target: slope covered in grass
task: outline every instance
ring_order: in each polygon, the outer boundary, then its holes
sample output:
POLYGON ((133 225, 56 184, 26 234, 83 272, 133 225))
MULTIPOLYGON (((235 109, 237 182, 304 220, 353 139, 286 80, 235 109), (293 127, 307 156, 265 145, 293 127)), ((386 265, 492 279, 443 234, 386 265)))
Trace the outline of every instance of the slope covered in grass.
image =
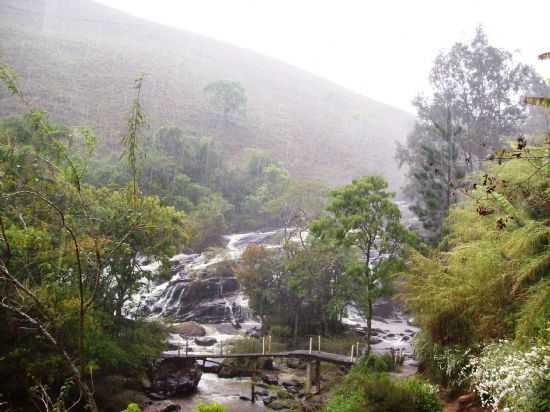
MULTIPOLYGON (((371 173, 383 173, 396 187, 400 179, 394 157, 394 141, 404 139, 412 123, 412 115, 364 97, 284 63, 253 52, 189 33, 142 20, 87 0, 4 0, 0 5, 0 57, 18 71, 29 99, 50 111, 56 120, 69 124, 93 124, 108 146, 116 144, 125 125, 125 115, 134 94, 132 87, 135 78, 145 72, 144 95, 145 108, 151 130, 164 126, 178 126, 190 135, 210 136, 221 142, 228 159, 238 160, 244 147, 256 147, 267 150, 296 176, 317 179, 332 183, 343 183, 353 177, 371 173), (246 115, 227 122, 209 106, 203 90, 206 85, 217 80, 238 81, 245 87, 248 100, 246 115)), ((0 96, 0 115, 12 114, 20 109, 3 92, 0 96)))

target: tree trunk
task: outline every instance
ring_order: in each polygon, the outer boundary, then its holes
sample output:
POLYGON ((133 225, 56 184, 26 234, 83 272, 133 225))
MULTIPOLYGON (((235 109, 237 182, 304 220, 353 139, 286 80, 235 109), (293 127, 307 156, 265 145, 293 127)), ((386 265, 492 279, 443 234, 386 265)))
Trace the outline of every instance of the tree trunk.
POLYGON ((296 348, 297 343, 298 335, 298 333, 299 318, 298 309, 297 311, 296 309, 294 318, 293 337, 293 344, 296 348))
POLYGON ((367 327, 367 355, 369 355, 371 350, 371 345, 372 325, 372 310, 373 312, 372 298, 368 297, 368 306, 367 327))

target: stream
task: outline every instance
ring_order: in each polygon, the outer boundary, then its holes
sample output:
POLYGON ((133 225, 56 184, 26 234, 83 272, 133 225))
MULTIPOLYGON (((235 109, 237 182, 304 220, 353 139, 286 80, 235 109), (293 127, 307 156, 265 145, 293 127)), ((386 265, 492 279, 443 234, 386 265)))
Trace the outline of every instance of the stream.
MULTIPOLYGON (((147 283, 141 294, 126 306, 127 313, 138 313, 152 319, 169 319, 176 322, 195 321, 206 329, 206 337, 215 339, 215 345, 197 347, 193 341, 189 351, 208 352, 217 352, 231 340, 259 329, 261 323, 254 316, 248 305, 248 299, 241 290, 235 278, 224 270, 223 262, 237 260, 250 244, 260 244, 267 248, 280 248, 283 237, 283 230, 265 231, 229 235, 225 237, 227 243, 224 249, 196 254, 179 254, 171 259, 173 269, 170 280, 157 284, 147 283)), ((382 298, 374 306, 373 325, 373 349, 379 353, 399 348, 405 355, 405 369, 416 370, 412 349, 412 340, 418 329, 409 318, 402 313, 397 302, 382 298)), ((216 401, 222 403, 231 411, 271 411, 258 400, 255 404, 239 399, 241 395, 250 396, 250 380, 246 378, 219 378, 216 374, 204 372, 196 393, 185 398, 169 400, 181 406, 183 412, 194 412, 198 403, 216 401)), ((347 308, 343 323, 360 331, 366 327, 366 321, 351 304, 347 308)), ((169 338, 171 352, 184 351, 188 342, 178 334, 171 334, 169 338)), ((160 266, 154 262, 143 266, 144 270, 155 272, 160 266)), ((157 411, 152 404, 145 412, 157 411)))

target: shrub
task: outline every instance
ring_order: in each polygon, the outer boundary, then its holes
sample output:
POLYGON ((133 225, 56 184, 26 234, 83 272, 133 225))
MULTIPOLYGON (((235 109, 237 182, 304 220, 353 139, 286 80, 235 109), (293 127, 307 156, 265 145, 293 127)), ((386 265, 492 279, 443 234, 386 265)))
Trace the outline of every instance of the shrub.
POLYGON ((354 367, 357 372, 366 374, 369 372, 388 372, 396 370, 398 366, 395 362, 394 358, 389 354, 382 354, 370 353, 369 355, 362 358, 359 361, 354 367))
POLYGON ((463 371, 468 364, 472 349, 465 349, 459 346, 447 347, 437 343, 433 342, 428 334, 424 332, 420 332, 415 338, 414 343, 414 349, 416 357, 426 368, 431 378, 440 383, 449 389, 451 393, 458 392, 465 388, 466 384, 463 371))
POLYGON ((442 409, 437 393, 437 388, 421 378, 415 377, 405 379, 402 383, 403 387, 411 393, 414 399, 415 411, 420 412, 440 412, 442 409))
POLYGON ((325 407, 323 412, 355 412, 364 410, 365 405, 364 400, 360 393, 354 393, 350 394, 339 394, 331 398, 325 407))
POLYGON ((542 409, 531 409, 538 404, 548 408, 547 402, 543 399, 548 392, 548 386, 550 374, 550 346, 533 347, 528 351, 520 351, 507 341, 501 341, 485 347, 480 356, 472 358, 464 372, 470 377, 472 387, 480 397, 484 406, 491 407, 497 410, 522 412, 542 409))
POLYGON ((202 403, 198 405, 197 412, 228 412, 228 410, 221 404, 217 402, 212 402, 208 403, 202 403))
POLYGON ((130 403, 127 408, 123 411, 121 412, 141 412, 141 410, 139 406, 135 403, 130 403))
POLYGON ((405 412, 438 412, 442 410, 438 400, 436 388, 423 380, 416 378, 410 378, 403 381, 393 379, 387 374, 370 372, 365 374, 360 370, 354 368, 346 377, 341 385, 325 407, 324 412, 392 412, 396 411, 405 412))

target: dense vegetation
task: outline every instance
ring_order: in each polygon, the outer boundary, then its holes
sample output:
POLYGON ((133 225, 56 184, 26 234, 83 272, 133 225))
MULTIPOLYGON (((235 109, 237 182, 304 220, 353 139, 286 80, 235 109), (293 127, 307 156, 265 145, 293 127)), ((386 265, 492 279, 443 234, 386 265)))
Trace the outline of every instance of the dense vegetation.
POLYGON ((466 174, 478 170, 488 155, 494 156, 495 151, 502 148, 503 142, 521 131, 539 130, 545 125, 543 113, 518 103, 520 97, 532 93, 545 93, 549 89, 531 67, 514 61, 512 53, 490 45, 482 27, 478 31, 470 43, 456 43, 449 51, 443 52, 436 58, 429 77, 433 92, 428 96, 421 95, 413 101, 418 114, 414 129, 408 137, 406 145, 398 148, 398 159, 408 166, 407 174, 408 178, 404 191, 411 202, 411 207, 423 224, 426 236, 436 242, 443 234, 443 224, 450 207, 460 199, 459 192, 466 174))
POLYGON ((550 172, 549 165, 550 141, 548 137, 545 146, 516 149, 512 154, 515 158, 491 167, 479 177, 472 176, 471 188, 465 200, 452 208, 448 220, 448 234, 438 246, 427 254, 414 253, 411 257, 410 271, 406 278, 405 297, 410 306, 416 313, 424 332, 417 339, 417 352, 435 378, 452 389, 473 386, 487 403, 501 408, 508 407, 515 411, 544 411, 528 404, 549 395, 541 389, 547 386, 550 375, 550 285, 547 278, 550 268, 550 232, 548 224, 550 216, 550 172), (523 386, 514 380, 519 370, 523 370, 523 386), (504 384, 506 391, 499 387, 504 384))
MULTIPOLYGON (((0 65, 0 78, 14 103, 3 113, 19 113, 0 120, 0 390, 0 407, 65 411, 75 406, 95 411, 139 411, 136 388, 150 360, 163 350, 168 331, 163 324, 129 316, 127 305, 151 276, 168 276, 172 254, 219 245, 224 233, 275 227, 284 228, 281 250, 251 244, 235 267, 236 275, 265 331, 288 343, 312 334, 334 336, 343 332, 342 317, 350 303, 367 319, 366 354, 335 389, 325 412, 441 411, 439 397, 474 390, 483 405, 502 411, 539 412, 550 411, 550 135, 515 135, 521 131, 536 130, 541 116, 515 101, 524 92, 546 93, 547 88, 530 67, 515 63, 508 52, 490 46, 481 28, 470 44, 458 43, 437 58, 431 74, 433 96, 416 100, 418 122, 398 156, 409 167, 406 192, 424 228, 425 245, 402 226, 401 214, 383 176, 365 176, 330 192, 322 183, 296 178, 288 170, 311 177, 336 168, 342 158, 351 169, 329 180, 340 181, 368 170, 356 138, 332 151, 337 128, 324 125, 349 121, 364 104, 354 96, 334 97, 342 91, 313 81, 315 93, 304 93, 309 103, 320 96, 323 102, 303 128, 288 120, 279 129, 260 115, 267 82, 222 80, 218 70, 193 80, 190 115, 179 104, 167 115, 171 94, 156 84, 164 103, 150 112, 157 118, 149 119, 143 97, 154 95, 147 77, 137 79, 133 97, 121 93, 130 109, 122 138, 99 141, 90 127, 66 127, 32 104, 9 65, 0 65), (440 385, 441 392, 421 378, 398 379, 390 374, 396 367, 395 359, 370 353, 373 306, 376 299, 396 289, 423 329, 414 345, 425 376, 440 385), (299 139, 293 148, 288 136, 322 130, 315 143, 299 139), (162 262, 158 275, 142 270, 143 264, 152 260, 162 262), (291 163, 288 152, 300 154, 291 163), (273 154, 263 150, 269 141, 273 154)), ((7 34, 45 45, 36 60, 48 66, 48 50, 57 46, 63 56, 73 44, 54 36, 14 30, 7 34)), ((63 101, 52 106, 55 117, 73 122, 78 106, 63 101)), ((290 109, 278 105, 277 117, 293 117, 303 95, 292 90, 290 109)), ((113 110, 100 131, 113 132, 125 113, 113 110)), ((50 79, 34 92, 42 101, 51 96, 44 88, 58 87, 59 79, 50 79)), ((88 49, 94 59, 117 52, 103 44, 88 49)), ((526 97, 530 105, 550 107, 548 97, 526 97)), ((236 343, 244 352, 260 343, 252 337, 236 343)), ((202 404, 198 411, 224 411, 222 404, 202 404)), ((86 120, 102 117, 83 104, 86 120)), ((68 24, 81 42, 88 34, 68 24)))
MULTIPOLYGON (((128 375, 138 383, 147 362, 164 348, 165 329, 161 324, 128 319, 124 308, 151 274, 140 269, 147 258, 162 262, 160 276, 169 269, 168 258, 186 248, 200 249, 217 242, 228 229, 276 225, 284 226, 308 220, 322 204, 323 186, 293 180, 278 163, 259 151, 250 151, 246 163, 239 169, 227 169, 219 154, 208 139, 186 138, 178 128, 161 129, 148 141, 141 97, 142 79, 136 81, 136 97, 131 106, 127 131, 121 141, 122 150, 109 157, 95 155, 96 137, 89 128, 70 128, 51 122, 46 112, 31 107, 18 85, 16 73, 8 66, 1 65, 0 77, 7 88, 28 110, 25 114, 0 121, 1 229, 0 261, 2 336, 1 392, 9 396, 4 402, 26 405, 41 402, 62 410, 81 398, 91 410, 99 410, 96 401, 113 402, 102 397, 103 379, 112 379, 112 373, 128 375), (97 392, 92 394, 93 381, 97 392)), ((101 410, 110 410, 104 402, 101 410)))
POLYGON ((323 410, 325 412, 392 412, 396 411, 411 412, 440 412, 442 408, 437 394, 437 388, 421 378, 413 377, 402 380, 395 380, 387 374, 392 370, 393 366, 384 356, 370 354, 353 367, 336 390, 333 396, 323 410))

